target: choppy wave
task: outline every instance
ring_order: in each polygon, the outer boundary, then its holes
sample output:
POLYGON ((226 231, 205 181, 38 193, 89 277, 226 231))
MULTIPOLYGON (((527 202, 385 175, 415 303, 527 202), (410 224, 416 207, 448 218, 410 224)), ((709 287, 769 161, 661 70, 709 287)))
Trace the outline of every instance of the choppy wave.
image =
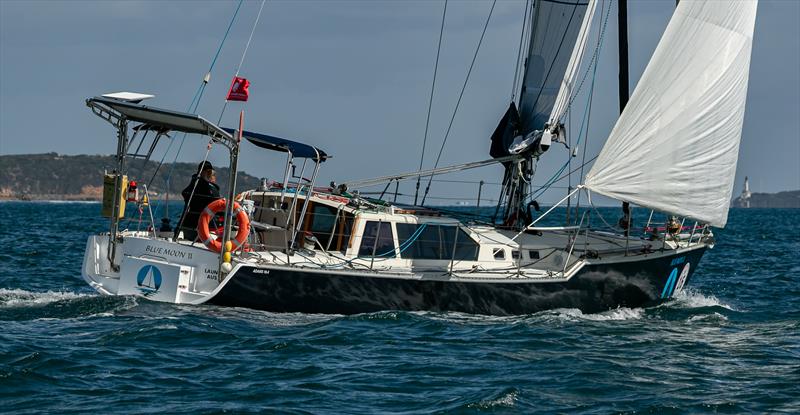
POLYGON ((30 238, 21 240, 7 232, 0 239, 0 258, 0 412, 21 413, 253 413, 619 413, 711 413, 798 413, 797 361, 800 357, 800 314, 797 310, 799 231, 786 232, 779 238, 760 239, 757 246, 751 243, 752 233, 775 223, 800 223, 800 212, 732 211, 728 228, 715 232, 718 242, 696 269, 687 289, 668 302, 649 308, 620 308, 590 315, 575 309, 557 309, 528 315, 499 317, 451 313, 390 311, 350 316, 271 313, 248 309, 162 304, 135 297, 97 296, 75 275, 79 275, 86 233, 108 231, 95 206, 79 204, 6 203, 0 219, 0 232, 48 217, 48 226, 30 226, 30 238))
POLYGON ((519 392, 515 389, 510 390, 502 393, 498 397, 486 400, 483 400, 477 403, 472 403, 467 405, 467 408, 481 410, 490 410, 502 408, 513 408, 518 397, 519 392))
POLYGON ((721 301, 714 294, 705 294, 700 292, 694 288, 687 288, 674 295, 673 300, 667 303, 666 306, 676 308, 684 308, 719 307, 733 311, 738 311, 731 306, 721 301))
POLYGON ((13 321, 23 321, 45 319, 63 319, 101 317, 111 317, 117 313, 132 309, 138 305, 138 299, 134 297, 107 297, 92 293, 65 291, 45 291, 41 292, 18 289, 0 289, 0 320, 13 321))
POLYGON ((21 289, 0 289, 0 308, 34 306, 38 306, 60 301, 96 296, 91 294, 64 291, 57 291, 35 292, 28 291, 21 289))
POLYGON ((688 320, 690 322, 713 322, 718 321, 720 322, 729 320, 729 318, 722 314, 714 312, 710 314, 698 315, 691 316, 688 320))

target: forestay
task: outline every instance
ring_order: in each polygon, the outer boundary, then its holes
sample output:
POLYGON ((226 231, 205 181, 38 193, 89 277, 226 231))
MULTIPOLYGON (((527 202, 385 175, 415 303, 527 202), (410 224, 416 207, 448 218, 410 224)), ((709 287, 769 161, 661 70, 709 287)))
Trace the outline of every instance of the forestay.
POLYGON ((636 88, 587 177, 585 183, 588 189, 601 194, 661 211, 688 217, 719 227, 726 224, 735 173, 744 114, 757 0, 747 1, 681 1, 636 88))

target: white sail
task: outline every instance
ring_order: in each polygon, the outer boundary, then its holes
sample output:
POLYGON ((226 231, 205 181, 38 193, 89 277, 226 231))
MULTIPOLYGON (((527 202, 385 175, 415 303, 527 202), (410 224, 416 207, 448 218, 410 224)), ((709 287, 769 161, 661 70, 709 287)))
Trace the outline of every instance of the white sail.
POLYGON ((568 65, 552 110, 549 119, 548 123, 552 126, 556 124, 566 111, 571 97, 574 91, 576 78, 587 43, 592 22, 596 7, 596 0, 589 0, 582 24, 569 61, 568 65))
POLYGON ((728 1, 701 1, 683 0, 679 4, 664 34, 626 107, 617 122, 585 181, 586 188, 603 195, 721 227, 725 225, 732 191, 745 108, 752 42, 757 5, 757 0, 728 1))

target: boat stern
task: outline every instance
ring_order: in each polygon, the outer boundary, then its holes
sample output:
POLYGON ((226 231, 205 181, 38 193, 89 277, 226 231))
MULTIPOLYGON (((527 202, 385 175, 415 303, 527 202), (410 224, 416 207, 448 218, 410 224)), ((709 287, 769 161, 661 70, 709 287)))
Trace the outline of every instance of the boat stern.
POLYGON ((114 263, 120 266, 113 267, 107 256, 109 242, 107 235, 93 235, 88 238, 83 262, 82 273, 83 279, 98 292, 105 295, 128 295, 141 296, 156 301, 174 303, 201 303, 208 299, 219 285, 217 270, 218 258, 216 254, 205 249, 173 242, 167 240, 141 237, 127 237, 118 243, 114 263))

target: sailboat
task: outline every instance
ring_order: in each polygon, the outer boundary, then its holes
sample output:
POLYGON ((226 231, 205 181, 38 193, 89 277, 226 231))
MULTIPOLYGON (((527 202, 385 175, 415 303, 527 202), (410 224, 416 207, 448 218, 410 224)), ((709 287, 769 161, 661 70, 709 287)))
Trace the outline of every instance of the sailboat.
POLYGON ((161 285, 161 276, 158 268, 152 266, 147 267, 143 267, 139 272, 137 276, 137 282, 140 291, 146 295, 158 291, 161 285))
POLYGON ((93 112, 117 128, 117 167, 107 179, 110 232, 88 237, 82 277, 101 294, 137 295, 137 275, 153 267, 161 276, 160 288, 147 297, 153 300, 185 304, 212 304, 284 312, 353 314, 386 310, 450 311, 496 315, 526 314, 554 308, 577 308, 587 312, 652 305, 669 299, 688 285, 704 252, 715 245, 712 227, 726 226, 744 114, 757 1, 680 1, 644 73, 586 177, 559 202, 535 218, 530 186, 537 161, 553 146, 565 141, 564 115, 579 86, 578 74, 596 7, 596 1, 539 1, 531 2, 527 50, 518 102, 512 102, 491 137, 490 160, 316 187, 320 168, 330 157, 326 151, 300 142, 244 130, 243 114, 237 129, 222 128, 198 115, 167 110, 141 104, 145 96, 134 94, 99 96, 85 100, 93 112), (231 171, 236 173, 240 148, 245 145, 286 154, 284 179, 236 194, 236 174, 231 174, 228 196, 211 204, 202 213, 195 240, 159 230, 152 218, 149 231, 121 230, 128 158, 142 156, 130 151, 149 139, 153 145, 170 130, 199 135, 229 150, 231 171), (505 169, 501 197, 492 221, 467 220, 427 206, 400 204, 355 193, 356 187, 430 176, 500 163, 505 169), (618 226, 593 227, 591 208, 564 226, 541 226, 542 220, 577 194, 598 194, 651 210, 671 216, 661 227, 651 221, 637 235, 628 215, 618 226), (216 212, 227 218, 220 236, 209 232, 208 223, 216 212))

